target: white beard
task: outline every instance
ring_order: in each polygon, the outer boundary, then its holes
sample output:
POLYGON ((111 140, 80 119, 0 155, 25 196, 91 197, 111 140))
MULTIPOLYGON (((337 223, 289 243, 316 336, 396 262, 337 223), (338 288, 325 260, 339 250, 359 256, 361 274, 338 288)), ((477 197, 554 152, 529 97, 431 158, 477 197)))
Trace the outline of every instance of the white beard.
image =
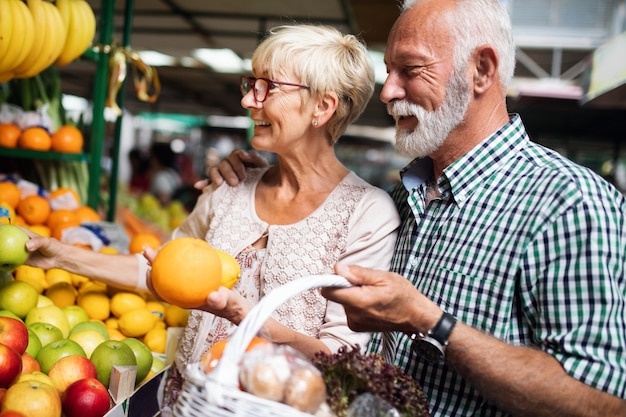
POLYGON ((452 130, 456 128, 464 119, 471 97, 469 85, 465 77, 465 68, 451 73, 450 81, 446 89, 444 100, 440 107, 432 111, 428 111, 421 106, 411 103, 406 100, 392 102, 387 105, 387 112, 397 121, 402 116, 416 116, 418 123, 414 129, 405 129, 397 128, 395 137, 396 141, 396 148, 403 154, 412 158, 422 158, 428 156, 441 147, 452 130))

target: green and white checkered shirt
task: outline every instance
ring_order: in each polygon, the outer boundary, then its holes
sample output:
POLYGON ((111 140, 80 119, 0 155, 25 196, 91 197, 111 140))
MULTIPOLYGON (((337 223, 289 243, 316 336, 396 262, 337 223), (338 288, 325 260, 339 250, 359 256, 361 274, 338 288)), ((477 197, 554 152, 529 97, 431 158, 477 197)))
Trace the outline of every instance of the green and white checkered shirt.
MULTIPOLYGON (((626 279, 626 200, 618 191, 592 172, 529 140, 519 115, 512 115, 509 123, 446 169, 437 182, 443 195, 425 207, 425 182, 432 174, 432 161, 428 158, 414 161, 402 172, 402 183, 391 190, 402 220, 391 270, 407 277, 424 294, 459 320, 512 345, 534 346, 554 356, 571 376, 591 386, 626 399, 626 279)), ((450 367, 425 363, 412 352, 408 335, 396 334, 395 363, 420 382, 430 403, 433 416, 507 416, 505 412, 486 402, 473 387, 450 367)), ((381 351, 381 336, 377 334, 369 351, 381 351)))

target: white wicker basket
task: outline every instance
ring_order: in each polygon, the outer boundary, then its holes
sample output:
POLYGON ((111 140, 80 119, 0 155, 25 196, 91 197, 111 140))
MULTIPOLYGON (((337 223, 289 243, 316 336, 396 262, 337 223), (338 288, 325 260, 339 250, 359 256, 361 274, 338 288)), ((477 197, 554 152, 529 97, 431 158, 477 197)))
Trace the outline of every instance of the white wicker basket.
POLYGON ((238 377, 240 360, 250 342, 277 307, 295 295, 307 290, 324 287, 346 287, 352 285, 344 278, 337 275, 315 275, 296 280, 276 289, 262 299, 241 322, 224 350, 223 355, 215 369, 208 375, 202 370, 199 363, 189 365, 181 393, 174 407, 173 414, 178 417, 230 417, 234 416, 249 417, 310 417, 312 416, 281 403, 264 399, 240 390, 238 377))

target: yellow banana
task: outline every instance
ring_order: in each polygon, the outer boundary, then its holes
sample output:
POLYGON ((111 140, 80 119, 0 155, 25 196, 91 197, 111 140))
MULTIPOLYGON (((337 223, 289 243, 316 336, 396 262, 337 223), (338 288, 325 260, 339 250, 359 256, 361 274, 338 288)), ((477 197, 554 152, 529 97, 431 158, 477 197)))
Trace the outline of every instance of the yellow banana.
POLYGON ((69 30, 70 20, 70 11, 69 0, 55 0, 55 7, 59 10, 62 20, 64 24, 65 32, 65 36, 66 38, 69 30))
POLYGON ((76 6, 80 8, 82 13, 82 21, 85 27, 84 32, 83 45, 80 46, 83 50, 81 54, 85 52, 92 44, 95 36, 96 30, 96 18, 92 8, 88 2, 84 0, 73 0, 77 3, 76 6))
POLYGON ((10 3, 11 0, 0 0, 0 62, 2 62, 4 57, 8 50, 10 45, 13 40, 12 35, 14 19, 12 13, 12 9, 10 3))
POLYGON ((68 0, 69 16, 69 22, 68 33, 63 50, 55 63, 58 66, 63 66, 68 64, 78 58, 85 50, 80 48, 85 44, 83 40, 85 37, 84 32, 85 28, 82 19, 82 12, 74 0, 68 0))
POLYGON ((0 62, 0 73, 4 76, 10 72, 12 79, 13 69, 17 63, 16 61, 26 37, 21 34, 25 26, 23 14, 19 6, 19 0, 8 0, 8 2, 11 14, 10 15, 13 21, 13 26, 11 34, 11 41, 3 58, 0 62))
POLYGON ((11 71, 9 72, 0 74, 0 84, 9 81, 14 78, 13 72, 11 71))
POLYGON ((32 49, 35 38, 35 27, 33 17, 27 5, 21 0, 17 0, 15 1, 23 16, 23 25, 20 31, 24 40, 21 48, 15 60, 13 70, 19 66, 28 56, 32 49))
POLYGON ((51 32, 55 40, 51 42, 50 49, 43 68, 46 69, 56 61, 60 54, 64 46, 66 38, 66 28, 59 9, 49 2, 44 2, 43 4, 48 14, 49 23, 52 28, 51 32))
POLYGON ((21 64, 14 68, 15 77, 20 78, 27 78, 40 72, 42 64, 44 47, 47 48, 50 41, 48 20, 44 10, 42 0, 27 0, 27 6, 33 19, 36 24, 36 28, 33 32, 34 34, 34 40, 30 51, 21 64), (32 73, 32 75, 23 75, 32 73))

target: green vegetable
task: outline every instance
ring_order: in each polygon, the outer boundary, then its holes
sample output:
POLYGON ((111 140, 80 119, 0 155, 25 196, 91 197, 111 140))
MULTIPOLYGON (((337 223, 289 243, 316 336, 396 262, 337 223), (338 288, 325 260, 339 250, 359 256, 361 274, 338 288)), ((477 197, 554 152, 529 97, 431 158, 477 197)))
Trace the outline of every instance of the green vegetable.
POLYGON ((331 355, 320 352, 315 355, 312 362, 322 373, 327 387, 327 402, 332 411, 339 417, 346 417, 346 412, 352 401, 364 393, 371 393, 390 403, 405 417, 429 417, 428 403, 418 382, 406 374, 399 368, 386 362, 381 355, 374 354, 362 355, 358 346, 354 346, 350 351, 345 345, 336 353, 331 355))

